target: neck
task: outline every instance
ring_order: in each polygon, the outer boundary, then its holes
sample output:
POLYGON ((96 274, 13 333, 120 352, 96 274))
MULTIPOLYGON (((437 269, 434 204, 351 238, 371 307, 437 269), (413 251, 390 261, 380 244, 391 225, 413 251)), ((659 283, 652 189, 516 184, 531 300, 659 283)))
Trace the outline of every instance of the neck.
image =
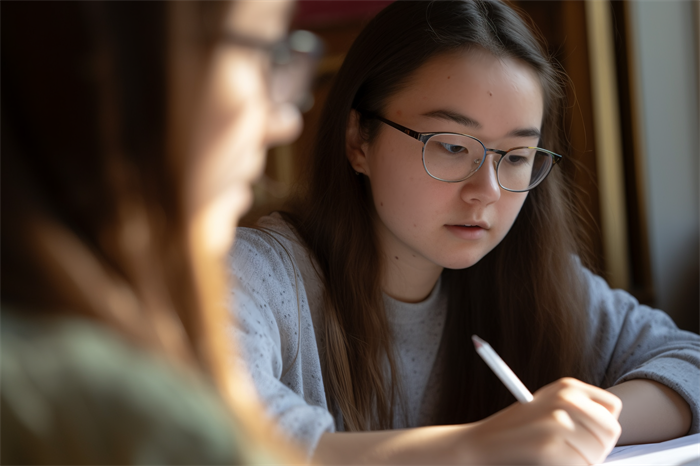
POLYGON ((411 303, 420 302, 427 298, 437 282, 443 269, 444 268, 429 261, 402 243, 384 228, 380 228, 379 236, 382 254, 382 289, 385 294, 399 301, 411 303))

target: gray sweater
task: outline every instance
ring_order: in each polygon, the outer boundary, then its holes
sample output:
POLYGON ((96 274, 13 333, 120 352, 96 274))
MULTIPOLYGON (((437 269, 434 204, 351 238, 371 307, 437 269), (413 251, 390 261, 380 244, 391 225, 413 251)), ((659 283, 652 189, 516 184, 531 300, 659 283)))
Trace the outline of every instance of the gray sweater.
MULTIPOLYGON (((269 233, 238 227, 236 243, 229 259, 234 282, 232 304, 237 322, 230 334, 235 338, 261 397, 284 431, 311 455, 322 433, 343 430, 342 419, 334 419, 327 406, 318 349, 321 345, 322 284, 309 252, 278 214, 260 219, 259 225, 269 233)), ((600 358, 591 362, 597 386, 605 388, 636 378, 652 379, 672 388, 688 402, 694 415, 690 433, 700 432, 700 336, 677 328, 667 314, 640 304, 624 291, 610 289, 603 279, 584 269, 584 276, 588 283, 592 345, 597 347, 600 358)), ((431 377, 446 315, 446 303, 439 284, 422 303, 408 304, 384 297, 387 314, 396 344, 402 386, 405 390, 406 412, 399 409, 393 425, 397 428, 430 425, 436 393, 435 376, 431 377)))

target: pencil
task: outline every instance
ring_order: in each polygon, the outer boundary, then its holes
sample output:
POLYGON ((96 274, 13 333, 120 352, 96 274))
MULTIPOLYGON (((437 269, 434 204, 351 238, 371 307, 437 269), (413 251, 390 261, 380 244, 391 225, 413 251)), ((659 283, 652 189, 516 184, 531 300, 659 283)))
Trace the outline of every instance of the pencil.
POLYGON ((498 355, 487 342, 481 339, 477 336, 473 334, 472 339, 476 350, 479 355, 515 397, 520 403, 527 403, 533 400, 533 396, 529 391, 514 373, 498 355))

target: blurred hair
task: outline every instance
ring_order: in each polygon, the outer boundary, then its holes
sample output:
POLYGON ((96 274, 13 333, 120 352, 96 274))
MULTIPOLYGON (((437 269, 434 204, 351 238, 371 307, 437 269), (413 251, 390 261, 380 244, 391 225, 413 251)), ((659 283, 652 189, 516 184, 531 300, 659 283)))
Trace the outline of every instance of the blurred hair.
MULTIPOLYGON (((203 228, 188 209, 189 167, 193 154, 189 153, 190 131, 194 125, 205 76, 230 3, 211 2, 12 2, 3 5, 2 58, 2 247, 2 306, 33 317, 82 316, 109 326, 139 346, 164 353, 171 360, 199 371, 217 387, 225 400, 232 404, 228 345, 224 333, 226 320, 224 266, 202 249, 203 228)), ((236 405, 238 417, 244 417, 250 400, 246 398, 236 405)))
MULTIPOLYGON (((346 129, 352 109, 359 111, 361 133, 370 144, 379 132, 378 121, 361 117, 365 114, 382 114, 390 98, 409 83, 415 71, 432 58, 477 47, 496 55, 520 59, 536 72, 545 94, 541 146, 561 153, 563 142, 561 127, 564 94, 561 73, 552 64, 535 35, 518 13, 503 2, 491 0, 421 2, 397 1, 378 14, 357 37, 335 79, 324 108, 306 177, 286 216, 309 247, 322 270, 325 288, 322 365, 329 406, 341 413, 348 430, 390 429, 396 403, 402 402, 390 330, 383 310, 380 251, 373 223, 376 216, 365 176, 356 176, 346 156, 346 129), (387 357, 391 371, 384 371, 387 357)), ((474 333, 489 341, 532 390, 565 375, 586 379, 583 351, 587 303, 578 270, 576 239, 569 188, 558 169, 529 195, 507 238, 477 264, 464 270, 444 270, 442 280, 449 299, 447 319, 438 359, 441 391, 436 423, 461 423, 481 419, 512 403, 512 397, 475 353, 469 337, 474 333)))

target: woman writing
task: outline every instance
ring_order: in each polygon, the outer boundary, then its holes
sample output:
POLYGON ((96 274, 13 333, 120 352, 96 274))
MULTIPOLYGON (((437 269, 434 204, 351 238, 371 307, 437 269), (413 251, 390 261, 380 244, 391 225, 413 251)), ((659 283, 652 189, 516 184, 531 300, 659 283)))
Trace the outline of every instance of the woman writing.
POLYGON ((264 218, 255 229, 240 229, 231 264, 240 286, 234 291, 243 353, 261 395, 284 430, 318 458, 330 462, 524 464, 589 464, 603 460, 615 444, 658 441, 699 431, 699 394, 694 382, 700 374, 700 337, 677 329, 665 314, 640 305, 626 293, 613 290, 581 265, 576 246, 576 233, 567 184, 556 166, 562 158, 562 80, 521 18, 505 3, 495 1, 395 2, 367 25, 351 48, 328 97, 304 184, 287 213, 264 218), (475 353, 470 338, 474 333, 489 342, 535 395, 531 403, 519 404, 475 353))
POLYGON ((223 302, 224 262, 236 221, 249 205, 251 181, 260 174, 266 146, 291 140, 299 131, 300 119, 289 94, 273 101, 267 84, 274 74, 271 48, 284 47, 291 2, 222 3, 18 2, 3 6, 2 79, 2 379, 2 463, 99 464, 209 464, 289 461, 261 422, 252 391, 228 362, 230 348, 222 333, 228 319, 223 302))

